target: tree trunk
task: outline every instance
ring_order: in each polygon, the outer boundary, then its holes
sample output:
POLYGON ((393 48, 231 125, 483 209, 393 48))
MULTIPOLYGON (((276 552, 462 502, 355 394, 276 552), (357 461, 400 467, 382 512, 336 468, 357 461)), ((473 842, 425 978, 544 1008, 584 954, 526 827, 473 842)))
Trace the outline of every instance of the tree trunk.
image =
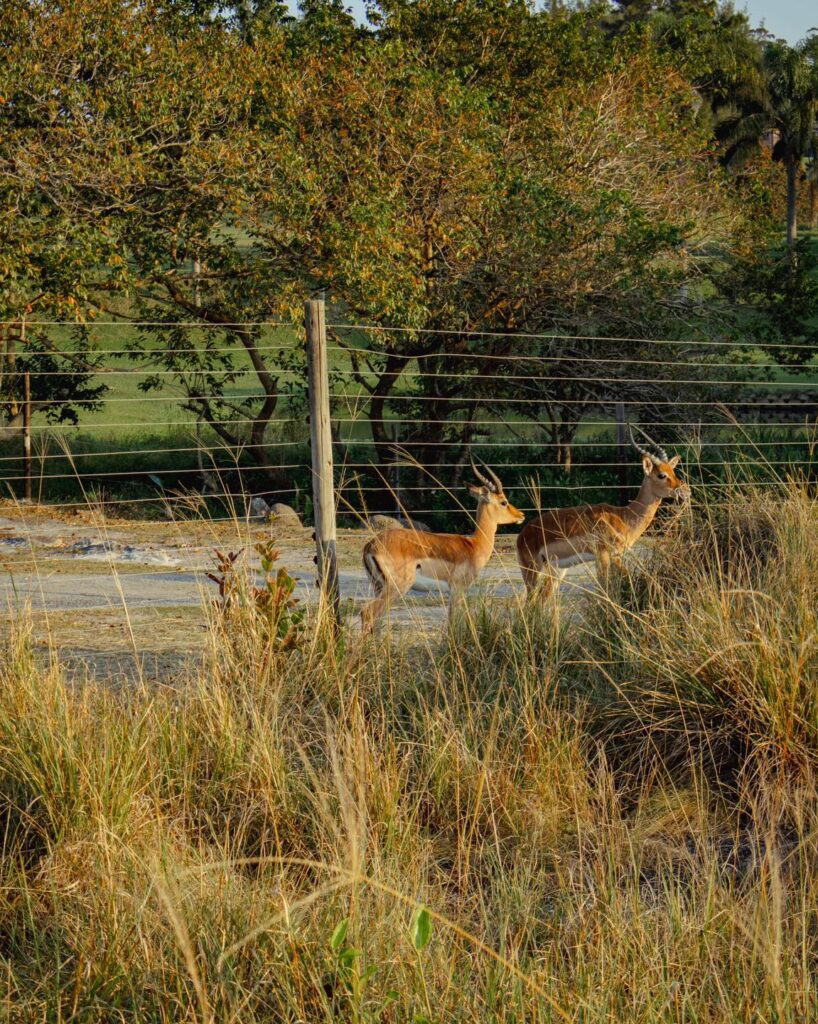
MULTIPOLYGON (((9 326, 6 337, 5 364, 4 370, 8 375, 9 384, 12 389, 14 388, 16 373, 16 341, 13 327, 9 326)), ((8 405, 8 411, 9 421, 17 419, 19 415, 19 407, 13 390, 8 405)), ((24 332, 24 328, 21 325, 21 338, 24 332)))
POLYGON ((818 225, 818 182, 815 180, 810 180, 809 185, 809 225, 811 230, 815 230, 818 225))
POLYGON ((200 279, 202 271, 202 266, 198 257, 194 257, 192 261, 193 293, 193 302, 198 308, 201 304, 201 283, 200 279))
POLYGON ((390 354, 387 358, 384 369, 380 375, 371 396, 369 408, 369 419, 378 467, 375 474, 383 485, 381 489, 370 493, 368 504, 379 511, 385 511, 395 503, 395 495, 392 481, 395 473, 393 448, 396 436, 390 437, 386 415, 386 405, 390 395, 406 365, 406 360, 390 354))
MULTIPOLYGON (((269 458, 265 446, 265 433, 277 406, 279 378, 269 370, 257 345, 257 339, 252 331, 238 325, 226 310, 213 307, 202 307, 193 303, 173 278, 164 278, 163 283, 171 298, 178 306, 202 320, 215 326, 229 328, 245 349, 264 394, 264 398, 260 411, 251 419, 249 454, 259 468, 265 471, 272 481, 281 471, 269 458)), ((188 393, 189 407, 202 416, 217 433, 230 444, 239 444, 239 439, 230 440, 231 433, 217 423, 214 418, 209 396, 188 393)))
POLYGON ((573 422, 564 422, 566 416, 570 420, 576 417, 572 409, 568 407, 561 412, 563 420, 557 424, 557 438, 558 444, 556 461, 561 467, 566 476, 571 474, 573 463, 573 443, 577 428, 573 422))
POLYGON ((795 259, 795 247, 797 236, 797 180, 798 162, 794 157, 790 157, 787 162, 787 243, 790 262, 793 263, 795 259))

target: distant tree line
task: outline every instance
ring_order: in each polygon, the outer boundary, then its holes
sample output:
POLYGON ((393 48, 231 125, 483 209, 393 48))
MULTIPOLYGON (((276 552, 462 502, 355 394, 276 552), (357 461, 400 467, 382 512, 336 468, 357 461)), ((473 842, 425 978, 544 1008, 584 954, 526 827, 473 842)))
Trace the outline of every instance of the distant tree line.
MULTIPOLYGON (((537 360, 525 413, 539 422, 567 468, 578 422, 624 399, 672 420, 674 396, 697 394, 695 380, 712 374, 706 363, 731 359, 745 378, 749 352, 760 347, 792 368, 804 367, 815 341, 815 256, 797 232, 799 202, 814 217, 818 99, 818 43, 813 37, 793 47, 753 29, 744 14, 710 0, 625 0, 533 7, 522 0, 380 0, 369 5, 369 25, 358 25, 338 0, 305 0, 296 19, 275 0, 73 0, 5 0, 0 18, 0 320, 61 318, 82 323, 109 312, 172 325, 142 334, 134 356, 177 374, 185 405, 230 444, 244 442, 260 470, 276 473, 263 441, 280 400, 282 355, 261 350, 253 322, 281 317, 297 323, 303 297, 322 289, 348 320, 371 324, 365 352, 349 359, 381 464, 391 459, 393 413, 415 420, 399 439, 433 467, 446 439, 466 450, 476 437, 475 423, 505 396, 520 395, 518 355, 537 360), (649 358, 648 338, 686 340, 684 387, 662 371, 638 385, 617 358, 649 358), (252 365, 260 398, 237 400, 224 392, 238 372, 237 354, 252 365), (181 325, 193 319, 214 327, 197 346, 181 325), (569 335, 570 340, 518 343, 520 333, 569 335), (744 343, 714 355, 704 342, 718 339, 744 343), (424 375, 404 373, 419 358, 424 375), (603 344, 583 338, 632 338, 603 344)), ((85 328, 77 329, 74 398, 103 400, 88 378, 96 359, 85 328)), ((15 327, 3 330, 1 389, 13 387, 21 356, 15 327)), ((48 335, 31 330, 39 358, 61 363, 48 335)), ((75 415, 64 381, 57 415, 75 415)))

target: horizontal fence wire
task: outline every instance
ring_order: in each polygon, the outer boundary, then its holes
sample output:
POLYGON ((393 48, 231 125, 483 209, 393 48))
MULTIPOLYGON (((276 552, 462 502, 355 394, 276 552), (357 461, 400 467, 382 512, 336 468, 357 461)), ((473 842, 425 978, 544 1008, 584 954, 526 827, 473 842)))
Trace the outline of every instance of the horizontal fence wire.
MULTIPOLYGON (((565 442, 543 442, 537 441, 527 442, 511 441, 507 439, 500 441, 479 441, 470 446, 474 450, 490 448, 509 449, 534 449, 555 448, 564 449, 568 447, 565 442)), ((762 446, 771 447, 794 445, 806 445, 811 443, 805 439, 791 440, 746 442, 741 446, 753 448, 762 446)), ((374 447, 372 440, 351 438, 335 441, 336 447, 374 447)), ((441 441, 422 441, 423 448, 459 448, 461 443, 448 440, 441 441)), ((570 445, 570 449, 597 448, 604 445, 599 442, 578 442, 570 445)), ((709 446, 727 447, 739 447, 737 442, 725 441, 727 442, 710 442, 709 446)), ((803 425, 791 424, 782 424, 781 428, 803 429, 803 425)), ((706 443, 699 444, 687 443, 688 447, 708 446, 706 443)), ((387 447, 395 446, 396 442, 383 442, 387 447)), ((607 442, 608 447, 616 442, 607 442)))
MULTIPOLYGON (((176 395, 115 397, 80 399, 72 400, 70 404, 81 409, 85 408, 93 413, 93 407, 104 401, 106 405, 139 404, 160 402, 167 403, 176 399, 186 402, 200 400, 195 396, 180 393, 176 395)), ((268 395, 236 395, 230 396, 230 400, 261 401, 267 398, 286 398, 293 397, 283 393, 272 393, 268 395)), ((33 411, 51 408, 57 406, 62 406, 66 404, 65 399, 49 399, 32 402, 33 411)))
MULTIPOLYGON (((149 368, 141 370, 122 368, 91 368, 92 375, 107 376, 121 376, 156 377, 169 376, 181 378, 203 376, 245 375, 256 372, 251 366, 222 369, 175 369, 161 370, 149 368)), ((27 373, 30 378, 35 379, 42 377, 48 378, 73 377, 77 375, 77 370, 57 371, 30 371, 23 369, 18 373, 27 373)), ((274 374, 277 380, 283 379, 304 380, 304 374, 294 371, 274 370, 274 374)))
MULTIPOLYGON (((568 375, 504 374, 500 375, 488 374, 460 374, 443 371, 436 373, 429 373, 412 371, 410 377, 419 379, 430 378, 436 379, 491 380, 500 382, 511 381, 528 381, 558 383, 571 383, 592 381, 596 384, 603 383, 613 383, 619 385, 644 384, 656 384, 655 378, 645 378, 568 375)), ((706 385, 757 386, 801 388, 818 387, 818 382, 771 381, 759 380, 708 379, 694 378, 681 379, 677 378, 669 382, 675 385, 706 385)), ((337 376, 357 376, 353 371, 334 371, 337 376)))
POLYGON ((808 350, 815 352, 815 346, 803 343, 770 343, 761 340, 743 341, 730 341, 714 339, 661 339, 632 336, 576 335, 553 333, 518 333, 481 330, 473 330, 379 326, 360 324, 339 324, 327 323, 327 329, 336 330, 395 333, 418 335, 433 335, 478 338, 484 337, 518 341, 582 341, 664 345, 675 346, 726 347, 740 349, 755 348, 762 349, 808 350))
MULTIPOLYGON (((37 475, 36 479, 49 480, 61 480, 66 479, 77 480, 82 479, 95 480, 120 477, 133 478, 156 476, 163 471, 152 468, 150 469, 135 469, 88 471, 83 478, 76 471, 71 473, 45 473, 37 475)), ((192 466, 187 469, 173 471, 187 475, 199 472, 198 467, 192 466)), ((7 476, 3 478, 7 483, 27 479, 23 476, 7 476)), ((207 472, 215 473, 219 471, 208 467, 207 472)), ((276 465, 275 470, 279 471, 283 468, 276 465)), ((222 469, 229 469, 232 467, 222 467, 222 469)))
MULTIPOLYGON (((770 342, 759 339, 736 341, 704 338, 690 339, 663 339, 625 335, 572 334, 556 332, 523 332, 454 328, 414 327, 360 323, 326 323, 327 329, 338 331, 354 331, 368 333, 383 333, 478 338, 490 338, 519 341, 582 341, 680 346, 723 347, 740 349, 755 348, 762 350, 815 350, 814 346, 806 343, 770 342)), ((142 328, 176 330, 181 329, 205 329, 213 331, 266 327, 281 329, 299 329, 302 325, 293 321, 272 320, 236 321, 217 323, 210 321, 138 321, 125 319, 116 321, 55 321, 19 319, 13 320, 0 320, 0 326, 20 327, 23 322, 28 327, 85 329, 142 328)))
MULTIPOLYGON (((740 463, 725 459, 712 461, 696 459, 693 464, 697 467, 722 467, 739 465, 744 466, 750 465, 769 466, 769 460, 742 458, 740 463)), ((563 463, 542 461, 530 462, 503 461, 500 465, 505 469, 517 468, 524 469, 536 469, 551 468, 564 470, 563 463)), ((344 472, 357 470, 370 471, 374 468, 379 469, 378 465, 373 466, 373 462, 352 463, 341 460, 335 468, 344 472)), ((594 461, 574 462, 575 468, 605 468, 620 467, 623 461, 594 461)), ((794 460, 787 457, 786 465, 818 465, 818 452, 815 459, 794 460)), ((434 466, 435 470, 446 468, 465 468, 463 462, 436 462, 434 466)), ((391 462, 382 466, 391 470, 400 465, 411 466, 409 462, 391 462)), ((617 446, 610 444, 603 447, 611 448, 617 446)))
MULTIPOLYGON (((633 493, 641 475, 640 456, 615 440, 616 406, 685 459, 684 478, 709 489, 733 488, 732 475, 743 474, 741 487, 772 488, 787 474, 812 478, 814 443, 818 443, 818 375, 810 367, 781 379, 782 366, 771 360, 773 351, 814 354, 813 346, 745 340, 672 339, 403 327, 331 322, 328 346, 338 508, 346 523, 380 513, 425 515, 445 528, 470 519, 474 511, 461 486, 449 487, 466 472, 468 452, 482 454, 517 493, 533 479, 549 503, 573 504, 589 496, 622 493, 626 473, 633 493), (389 383, 378 425, 392 437, 375 441, 371 419, 379 380, 389 383), (546 406, 569 388, 585 389, 577 399, 562 398, 566 419, 545 419, 546 406), (403 338, 437 338, 433 351, 396 351, 403 338), (402 455, 401 442, 430 458, 431 466, 417 467, 402 455), (398 359, 399 371, 385 373, 384 358, 398 359), (636 349, 613 355, 611 345, 636 349), (572 467, 567 473, 565 451, 570 451, 572 467), (720 404, 718 387, 731 397, 720 404)), ((31 473, 23 472, 20 435, 0 437, 0 482, 7 495, 19 494, 27 478, 40 499, 60 509, 99 508, 106 512, 165 509, 213 523, 246 517, 253 497, 290 501, 309 516, 312 472, 310 463, 302 326, 282 319, 227 323, 118 320, 87 324, 26 319, 25 327, 47 331, 86 330, 90 343, 86 350, 68 339, 40 350, 19 342, 16 367, 0 375, 0 389, 27 371, 32 382, 85 375, 109 388, 102 396, 71 401, 80 423, 49 423, 45 413, 64 406, 64 398, 46 395, 33 403, 31 473), (124 328, 156 334, 141 346, 95 347, 105 331, 124 328), (224 383, 224 393, 204 395, 223 419, 202 415, 195 407, 205 381, 224 383), (278 403, 260 441, 250 435, 264 401, 278 403), (25 371, 26 362, 40 354, 80 364, 25 371), (177 330, 191 330, 190 345, 161 347, 160 337, 177 330), (254 357, 260 357, 275 382, 275 391, 260 387, 254 357), (224 342, 230 331, 254 331, 252 345, 236 334, 234 344, 224 342), (105 436, 125 431, 120 448, 105 436), (277 340, 264 329, 295 333, 277 340), (180 432, 165 443, 162 433, 180 432)), ((0 416, 9 414, 12 399, 0 394, 0 416)), ((20 320, 0 322, 0 326, 20 328, 20 320)))
MULTIPOLYGON (((102 401, 109 405, 156 403, 167 403, 175 398, 189 403, 201 400, 199 396, 180 393, 173 395, 76 399, 71 401, 71 405, 93 412, 95 407, 102 401)), ((618 404, 641 408, 645 406, 657 407, 670 406, 688 408, 698 407, 713 408, 713 402, 706 399, 691 400, 623 399, 618 404)), ((389 402, 446 403, 451 404, 469 402, 468 398, 452 396, 390 395, 389 402)), ((262 393, 250 395, 234 394, 226 397, 226 401, 262 402, 266 399, 290 399, 295 396, 284 393, 262 393)), ((728 409, 763 408, 779 404, 769 400, 756 399, 729 402, 728 409)), ((503 404, 511 406, 542 406, 549 401, 544 398, 504 398, 503 404)), ((33 411, 65 406, 66 399, 51 399, 32 402, 33 411)), ((599 399, 585 398, 575 404, 607 408, 613 404, 610 399, 599 399)), ((439 418, 425 421, 412 417, 410 422, 440 422, 439 418)), ((356 418, 341 418, 336 422, 357 422, 356 418)), ((462 408, 455 407, 453 413, 463 412, 462 408)), ((484 420, 478 422, 489 423, 497 420, 484 420)), ((672 421, 659 425, 672 426, 672 421)), ((818 408, 818 397, 814 403, 818 408)), ((352 399, 356 396, 345 396, 352 399)))
MULTIPOLYGON (((102 430, 116 428, 145 428, 147 423, 133 420, 129 421, 110 422, 104 421, 89 423, 83 423, 75 428, 69 424, 56 425, 47 423, 37 424, 33 423, 31 427, 32 432, 46 432, 52 434, 59 434, 68 430, 76 429, 84 432, 90 430, 102 430)), ((184 420, 170 420, 147 424, 152 429, 164 429, 170 427, 184 427, 191 428, 195 427, 196 421, 195 417, 184 420)), ((257 422, 251 417, 229 419, 213 421, 216 426, 249 425, 257 422)), ((264 441, 264 448, 285 446, 305 443, 302 441, 264 441)), ((270 426, 298 424, 304 425, 304 419, 289 418, 272 421, 270 426)), ((205 426, 209 421, 203 420, 201 421, 205 426)))
MULTIPOLYGON (((81 451, 47 452, 33 455, 37 460, 110 458, 133 455, 191 453, 251 453, 256 450, 301 447, 309 443, 306 437, 300 439, 254 442, 244 440, 232 445, 174 446, 81 451)), ((742 449, 816 444, 815 439, 805 437, 800 439, 756 440, 719 439, 714 441, 692 440, 665 443, 685 448, 725 447, 742 449)), ((529 441, 508 439, 501 441, 474 441, 473 448, 489 447, 533 449, 566 448, 565 442, 543 440, 529 441)), ((393 440, 377 443, 370 439, 343 437, 332 442, 338 447, 361 446, 375 449, 379 446, 393 447, 400 442, 393 440)), ((791 422, 776 424, 742 424, 742 430, 751 427, 766 430, 804 430, 804 424, 791 422)), ((594 449, 615 446, 615 441, 579 441, 570 442, 571 450, 594 449)), ((141 425, 134 422, 87 424, 81 429, 137 428, 141 425)), ((65 427, 55 429, 44 425, 40 430, 50 433, 55 444, 64 439, 65 427)), ((664 424, 677 427, 691 426, 698 430, 709 427, 725 429, 725 425, 717 423, 698 423, 694 424, 664 424)), ((423 447, 459 447, 459 441, 423 441, 423 447)), ((172 426, 194 427, 191 420, 159 424, 163 427, 172 426)), ((21 455, 0 455, 0 463, 20 461, 21 455)), ((238 419, 227 421, 217 421, 217 425, 251 423, 255 421, 238 419)), ((412 424, 437 421, 406 420, 401 422, 412 424)), ((285 420, 274 424, 302 423, 298 420, 285 420)), ((298 464, 282 464, 282 468, 295 468, 298 464)), ((388 421, 388 425, 393 425, 395 421, 388 421)), ((32 425, 32 432, 38 428, 32 425)))
POLYGON ((264 326, 279 328, 293 328, 293 321, 243 321, 239 320, 215 323, 211 320, 201 321, 153 321, 124 319, 113 321, 92 320, 86 321, 65 321, 33 320, 26 318, 19 318, 14 320, 0 320, 0 326, 25 327, 35 327, 87 329, 123 327, 138 328, 162 328, 171 329, 206 328, 210 330, 218 330, 264 326))
MULTIPOLYGON (((623 355, 615 357, 581 356, 572 354, 562 355, 555 353, 533 355, 474 353, 476 352, 456 352, 442 354, 417 354, 403 356, 390 350, 386 352, 376 349, 361 349, 344 345, 340 346, 328 346, 328 352, 374 356, 388 355, 419 362, 435 358, 456 359, 535 364, 550 363, 579 363, 676 367, 680 365, 678 360, 639 359, 623 355)), ((685 360, 683 366, 688 367, 765 369, 782 369, 779 363, 761 363, 755 362, 744 364, 732 362, 721 362, 685 360)), ((335 375, 357 376, 364 375, 366 371, 335 371, 335 375)), ((441 371, 441 376, 453 376, 446 371, 441 371)), ((510 379, 509 375, 503 374, 501 379, 510 379)), ((425 376, 421 373, 413 373, 412 376, 425 376)))
MULTIPOLYGON (((385 419, 383 423, 386 427, 448 423, 455 426, 491 426, 510 430, 533 429, 543 429, 542 423, 535 420, 505 421, 496 418, 478 420, 472 418, 444 421, 419 417, 394 417, 385 419)), ((54 436, 59 436, 64 432, 103 429, 107 427, 123 428, 140 426, 139 421, 101 422, 69 424, 32 423, 31 430, 48 432, 54 436)), ((639 425, 646 428, 683 429, 695 430, 709 428, 728 430, 734 426, 730 421, 723 418, 719 420, 697 421, 674 421, 640 420, 639 425)), ((804 422, 743 422, 739 424, 741 430, 797 429, 802 430, 809 428, 818 431, 818 425, 814 421, 806 426, 804 422)), ((611 429, 615 424, 614 416, 606 420, 560 420, 559 427, 578 426, 611 429)), ((257 422, 251 417, 239 417, 221 420, 200 420, 203 426, 211 424, 215 426, 245 425, 257 422)), ((150 424, 153 429, 172 427, 195 427, 197 420, 193 417, 186 420, 169 420, 150 424)), ((346 417, 332 417, 334 424, 362 425, 368 423, 364 416, 346 417)), ((297 424, 305 425, 305 418, 287 418, 270 421, 269 427, 297 424)), ((275 447, 278 442, 265 440, 264 447, 275 447)), ((368 444, 373 444, 372 439, 357 439, 368 444)))
MULTIPOLYGON (((83 477, 75 472, 35 475, 33 479, 39 481, 73 480, 94 482, 105 479, 129 479, 156 476, 164 471, 153 469, 141 469, 90 471, 83 477)), ((503 463, 499 466, 505 470, 530 465, 535 469, 544 470, 548 469, 565 470, 561 463, 541 463, 533 464, 503 463)), ((341 477, 336 485, 357 491, 383 491, 383 485, 358 486, 354 481, 341 477)), ((446 486, 431 481, 425 485, 401 486, 401 492, 427 492, 431 490, 447 490, 446 486)), ((558 490, 586 489, 603 486, 619 486, 619 484, 598 484, 590 483, 575 485, 566 483, 551 485, 558 490)), ((618 462, 590 462, 574 464, 575 469, 591 469, 617 467, 622 464, 618 462)), ((818 467, 818 460, 805 459, 801 460, 789 460, 781 464, 786 468, 802 466, 818 467)), ((729 467, 737 464, 727 461, 695 462, 695 468, 729 467)), ((770 463, 763 460, 744 460, 740 466, 769 467, 770 463)), ((22 475, 3 476, 4 483, 20 482, 28 478, 22 475)), ((288 488, 283 490, 271 491, 254 490, 252 494, 262 496, 269 493, 282 493, 299 489, 288 488)), ((187 469, 173 471, 178 474, 190 475, 199 472, 198 468, 193 466, 187 469)), ((278 472, 286 467, 274 466, 271 470, 278 472)), ((366 467, 369 471, 378 469, 370 464, 366 467)), ((341 465, 338 470, 345 470, 350 467, 341 465)), ((206 470, 216 475, 217 470, 206 470)), ((435 464, 435 470, 441 468, 439 464, 435 464)), ((209 492, 204 496, 215 496, 209 492)))
MULTIPOLYGON (((522 374, 507 374, 456 373, 443 370, 431 373, 413 370, 404 374, 413 379, 430 378, 448 380, 530 381, 554 383, 580 382, 613 383, 620 385, 639 384, 657 384, 654 377, 598 376, 556 374, 546 375, 530 373, 522 374)), ((205 376, 251 375, 257 371, 251 366, 220 368, 139 369, 90 366, 90 371, 93 375, 155 378, 164 376, 182 379, 205 376)), ((817 381, 779 381, 759 379, 735 379, 726 377, 717 379, 698 378, 672 379, 672 384, 772 387, 799 389, 818 388, 817 381)), ((77 370, 60 370, 34 371, 22 368, 16 373, 27 373, 31 379, 44 378, 77 377, 77 370)), ((272 372, 277 380, 294 380, 305 382, 305 372, 275 369, 272 372)), ((362 375, 359 371, 332 369, 333 377, 359 380, 362 375)), ((590 360, 595 363, 603 362, 622 363, 628 360, 590 360)), ((686 363, 685 366, 698 365, 711 368, 714 364, 686 363)), ((641 365, 659 365, 651 361, 643 361, 641 365)), ((569 362, 580 361, 565 357, 563 361, 569 362)), ((730 366, 733 364, 715 364, 719 366, 730 366)), ((558 358, 546 362, 560 362, 558 358)), ((64 353, 47 353, 60 356, 64 353)))
MULTIPOLYGON (((691 408, 695 407, 714 408, 713 399, 697 399, 693 400, 640 398, 625 399, 597 398, 584 398, 575 400, 569 400, 570 404, 582 406, 609 407, 616 404, 640 408, 645 407, 660 407, 669 406, 691 408)), ((398 395, 389 395, 389 402, 419 402, 461 404, 480 399, 468 396, 446 395, 398 395)), ((496 401, 505 405, 542 406, 553 400, 546 397, 528 398, 516 398, 504 396, 496 401)), ((730 400, 728 408, 755 408, 768 406, 771 402, 762 400, 730 400)), ((584 382, 605 383, 605 381, 594 381, 590 378, 583 378, 584 382)), ((487 404, 485 398, 481 404, 487 404)))
MULTIPOLYGON (((256 445, 248 441, 246 444, 232 448, 223 443, 219 445, 184 446, 180 447, 113 449, 105 451, 72 451, 36 453, 34 456, 38 462, 53 460, 72 461, 79 459, 120 457, 134 455, 168 454, 191 453, 206 454, 215 453, 228 454, 269 448, 266 442, 256 445)), ((0 456, 0 462, 19 462, 22 456, 18 455, 0 456)), ((288 463, 276 467, 283 469, 298 469, 303 463, 288 463)))
MULTIPOLYGON (((174 502, 181 504, 191 501, 189 496, 167 496, 148 498, 100 498, 90 495, 83 500, 54 502, 39 507, 59 509, 80 509, 105 511, 109 508, 154 504, 160 509, 174 502)), ((350 515, 362 519, 376 515, 438 515, 451 511, 464 513, 473 516, 474 508, 465 501, 457 501, 453 509, 439 507, 417 508, 404 508, 393 503, 382 507, 370 506, 361 509, 353 508, 342 503, 336 508, 340 515, 350 515)), ((739 487, 762 488, 782 488, 785 481, 766 480, 762 481, 742 481, 740 485, 733 483, 708 483, 708 489, 723 490, 735 490, 739 487)), ((603 485, 594 484, 565 486, 561 485, 538 485, 537 490, 565 490, 572 492, 604 489, 611 490, 618 489, 620 485, 611 483, 603 485)), ((238 513, 220 518, 200 513, 198 518, 205 524, 212 522, 230 522, 247 518, 262 520, 260 515, 238 513)), ((250 496, 240 492, 219 492, 214 495, 193 495, 194 498, 222 497, 226 499, 245 499, 250 496)), ((560 506, 535 505, 516 503, 515 507, 524 512, 537 512, 550 510, 560 506)), ((253 494, 254 498, 275 493, 261 491, 253 494)), ((301 492, 293 489, 282 493, 296 494, 301 492)), ((191 505, 191 512, 196 509, 191 505)), ((0 553, 2 541, 0 537, 0 553)))
MULTIPOLYGON (((239 343, 224 347, 215 347, 207 346, 197 349, 189 346, 182 348, 164 347, 160 349, 142 348, 112 349, 68 349, 51 347, 44 349, 30 348, 27 342, 20 342, 18 338, 16 343, 26 346, 15 350, 15 356, 22 359, 45 355, 69 359, 82 359, 101 356, 126 358, 162 358, 172 355, 238 355, 247 354, 251 351, 259 353, 264 352, 303 351, 304 345, 283 344, 261 345, 253 344, 249 349, 239 343)), ((105 368, 101 368, 99 372, 106 372, 105 368)))
MULTIPOLYGON (((235 456, 247 451, 269 448, 267 442, 256 445, 248 442, 236 448, 225 445, 112 450, 97 452, 51 452, 37 453, 33 456, 37 463, 56 460, 73 462, 77 459, 118 457, 132 455, 195 453, 217 453, 235 456)), ((761 446, 803 445, 809 443, 804 440, 782 441, 762 442, 730 442, 697 443, 694 447, 730 447, 755 448, 761 446)), ((562 468, 562 463, 539 460, 535 462, 502 462, 506 468, 562 468)), ((372 470, 372 461, 355 463, 343 461, 339 465, 346 469, 372 470)), ((708 461, 697 459, 696 466, 726 466, 735 464, 735 460, 722 460, 708 461)), ((607 462, 594 460, 576 465, 594 467, 610 467, 622 465, 620 461, 607 462)), ((305 463, 274 463, 275 471, 305 468, 305 463)), ((613 441, 606 444, 594 443, 575 443, 572 448, 584 448, 617 447, 613 441)), ((0 463, 20 463, 22 455, 0 456, 0 463)), ((462 466, 462 462, 444 462, 436 461, 435 468, 454 468, 462 466)), ((546 448, 549 443, 543 442, 527 447, 546 448)), ((752 460, 742 459, 742 465, 755 464, 752 460)), ((813 460, 801 460, 801 464, 811 464, 813 460)), ((787 465, 797 464, 788 458, 787 465)), ((766 460, 756 463, 767 465, 766 460)), ((293 444, 306 444, 305 440, 293 444)), ((4 477, 5 481, 17 478, 4 477)), ((385 465, 394 466, 396 461, 385 465)), ((338 445, 347 443, 339 440, 338 445)), ((553 442, 552 447, 560 446, 553 442)))
MULTIPOLYGON (((803 421, 771 422, 740 421, 737 425, 726 419, 716 420, 673 421, 640 420, 637 425, 647 428, 660 428, 666 430, 677 430, 685 428, 693 432, 699 429, 710 428, 723 430, 738 429, 742 431, 749 429, 761 430, 782 429, 813 430, 818 436, 818 425, 813 421, 807 424, 803 421)), ((550 432, 542 423, 535 420, 501 420, 497 419, 477 420, 469 417, 455 420, 427 419, 420 417, 396 417, 383 420, 383 427, 432 424, 464 427, 489 426, 506 429, 511 432, 525 428, 550 432)), ((560 420, 558 427, 591 427, 611 430, 615 425, 615 420, 613 416, 605 420, 560 420)), ((346 418, 333 418, 333 422, 359 424, 366 421, 360 417, 346 418)), ((595 440, 586 444, 597 445, 601 442, 595 440)))
POLYGON ((177 494, 166 492, 151 496, 127 498, 101 498, 93 494, 81 500, 69 501, 61 501, 53 503, 55 508, 86 508, 98 505, 106 507, 153 504, 161 507, 166 504, 190 504, 198 500, 233 499, 245 500, 250 498, 274 496, 280 494, 298 494, 301 490, 294 487, 275 490, 257 490, 252 495, 241 491, 220 491, 199 493, 195 492, 177 494))

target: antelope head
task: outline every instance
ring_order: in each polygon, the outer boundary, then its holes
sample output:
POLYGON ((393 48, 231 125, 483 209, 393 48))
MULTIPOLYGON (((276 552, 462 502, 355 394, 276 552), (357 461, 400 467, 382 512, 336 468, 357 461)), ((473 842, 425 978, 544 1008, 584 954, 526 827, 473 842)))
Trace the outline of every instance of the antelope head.
POLYGON ((655 500, 670 498, 680 504, 690 500, 690 487, 680 479, 676 473, 676 468, 680 461, 680 456, 676 455, 671 458, 663 448, 659 446, 637 425, 637 429, 646 438, 655 450, 656 454, 639 445, 634 438, 632 429, 629 423, 630 442, 642 456, 643 469, 652 495, 655 500))
POLYGON ((471 467, 478 484, 467 484, 468 489, 478 500, 480 506, 486 505, 498 525, 509 524, 518 524, 524 521, 525 515, 510 503, 504 493, 503 486, 499 478, 485 463, 481 463, 485 474, 479 470, 472 459, 471 467))

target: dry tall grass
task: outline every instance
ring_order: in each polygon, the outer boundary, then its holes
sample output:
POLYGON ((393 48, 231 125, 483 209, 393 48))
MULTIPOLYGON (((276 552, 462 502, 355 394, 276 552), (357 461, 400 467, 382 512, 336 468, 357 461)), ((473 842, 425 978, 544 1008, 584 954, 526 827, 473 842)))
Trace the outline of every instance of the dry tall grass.
POLYGON ((25 621, 17 624, 0 664, 0 806, 3 828, 0 898, 3 1008, 11 1021, 392 1022, 804 1021, 815 1017, 818 956, 818 863, 816 859, 818 732, 818 507, 806 492, 792 485, 767 498, 738 492, 727 506, 701 509, 610 592, 561 611, 478 606, 432 645, 388 632, 364 648, 338 648, 319 624, 296 650, 277 651, 250 603, 224 620, 214 609, 203 668, 183 686, 125 691, 73 683, 35 659, 25 621))

